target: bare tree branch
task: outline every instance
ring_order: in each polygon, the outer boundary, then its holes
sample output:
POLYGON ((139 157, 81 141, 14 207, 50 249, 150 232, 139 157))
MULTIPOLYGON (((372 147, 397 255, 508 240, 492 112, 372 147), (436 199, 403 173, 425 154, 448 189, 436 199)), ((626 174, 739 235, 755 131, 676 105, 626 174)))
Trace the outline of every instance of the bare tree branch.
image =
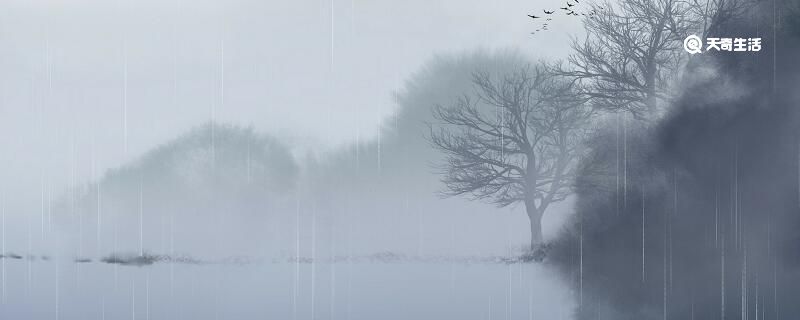
POLYGON ((680 67, 688 58, 683 49, 683 39, 691 34, 711 35, 723 24, 742 12, 750 0, 625 0, 616 5, 609 2, 590 5, 594 14, 584 19, 584 27, 588 36, 583 40, 573 39, 572 47, 574 52, 568 59, 568 64, 554 64, 550 66, 552 72, 582 84, 583 94, 590 99, 595 107, 607 110, 628 112, 638 119, 651 119, 659 113, 660 102, 670 101, 669 87, 674 80, 680 67))
POLYGON ((473 74, 475 89, 474 98, 465 95, 450 106, 435 106, 433 113, 438 122, 430 125, 430 143, 445 154, 445 161, 439 166, 446 189, 442 192, 443 196, 469 195, 472 199, 488 201, 501 206, 524 202, 530 215, 540 216, 551 203, 563 200, 570 194, 578 162, 583 153, 582 143, 591 113, 585 106, 587 98, 579 93, 578 84, 548 73, 545 68, 528 66, 516 72, 499 75, 483 72, 473 74))

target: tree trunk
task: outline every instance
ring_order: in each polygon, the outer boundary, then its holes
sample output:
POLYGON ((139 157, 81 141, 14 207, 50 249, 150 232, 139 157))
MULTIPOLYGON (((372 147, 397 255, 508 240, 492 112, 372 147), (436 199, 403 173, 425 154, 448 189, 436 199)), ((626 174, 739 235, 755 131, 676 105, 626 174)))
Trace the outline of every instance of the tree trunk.
POLYGON ((538 212, 535 208, 526 205, 527 212, 530 222, 530 230, 531 236, 530 249, 533 250, 539 245, 543 242, 541 223, 542 214, 538 212))

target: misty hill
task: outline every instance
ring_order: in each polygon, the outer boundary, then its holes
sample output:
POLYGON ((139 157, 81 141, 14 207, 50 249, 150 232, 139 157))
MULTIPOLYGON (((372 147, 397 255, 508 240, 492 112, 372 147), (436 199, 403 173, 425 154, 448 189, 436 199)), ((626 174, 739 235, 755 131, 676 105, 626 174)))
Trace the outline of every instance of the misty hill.
POLYGON ((132 163, 109 171, 100 182, 104 198, 122 202, 127 207, 137 207, 140 187, 150 210, 156 206, 163 210, 182 210, 189 206, 196 206, 224 208, 230 206, 241 207, 241 201, 257 202, 265 198, 267 193, 285 191, 293 186, 297 173, 297 167, 286 146, 271 137, 256 133, 253 129, 229 125, 208 124, 196 128, 154 149, 132 163))
MULTIPOLYGON (((130 250, 140 248, 167 250, 167 245, 175 242, 165 236, 189 239, 200 247, 221 247, 220 241, 215 241, 214 236, 224 237, 228 248, 249 248, 244 244, 264 230, 253 228, 281 208, 297 180, 298 168, 286 145, 269 136, 258 133, 251 128, 210 123, 195 128, 155 148, 128 164, 108 171, 100 180, 89 185, 76 197, 74 209, 70 209, 69 199, 63 206, 72 214, 62 217, 75 233, 91 232, 92 236, 80 236, 85 246, 93 247, 88 239, 95 240, 94 233, 107 251, 130 250), (112 243, 117 250, 111 250, 112 243)), ((184 239, 183 251, 191 251, 184 239)))
POLYGON ((95 231, 99 236, 98 251, 150 250, 160 253, 173 250, 198 256, 238 253, 255 256, 272 249, 271 254, 295 254, 295 241, 299 236, 303 251, 307 251, 311 241, 318 245, 338 243, 354 254, 394 251, 403 254, 506 254, 507 247, 528 242, 526 216, 516 208, 498 209, 490 205, 460 198, 442 200, 436 194, 442 187, 433 165, 440 157, 425 138, 432 120, 431 109, 437 105, 449 105, 459 97, 474 94, 472 76, 476 72, 487 72, 495 76, 502 76, 533 62, 514 51, 476 51, 462 54, 436 57, 410 78, 402 90, 396 93, 397 113, 382 124, 378 138, 343 148, 300 165, 295 162, 288 146, 272 137, 260 134, 251 129, 230 125, 206 124, 164 143, 124 166, 110 170, 98 181, 87 186, 76 202, 75 214, 67 215, 77 242, 91 249, 95 231), (460 251, 453 253, 456 241, 460 251))

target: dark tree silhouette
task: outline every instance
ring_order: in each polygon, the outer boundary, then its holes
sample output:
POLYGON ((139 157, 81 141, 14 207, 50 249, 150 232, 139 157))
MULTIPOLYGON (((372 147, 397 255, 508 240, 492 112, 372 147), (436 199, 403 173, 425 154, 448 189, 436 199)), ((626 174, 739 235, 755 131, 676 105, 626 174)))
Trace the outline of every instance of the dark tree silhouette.
POLYGON ((445 196, 467 195, 474 199, 487 201, 502 207, 520 202, 524 204, 530 221, 532 249, 542 242, 541 219, 550 204, 564 199, 570 194, 577 163, 583 152, 582 143, 591 113, 576 93, 574 84, 546 73, 543 68, 527 66, 521 70, 499 75, 482 72, 473 74, 476 97, 464 96, 448 107, 436 106, 432 112, 437 122, 431 124, 430 143, 445 154, 445 161, 439 166, 446 188, 441 194, 445 196), (478 107, 487 105, 494 108, 478 107))

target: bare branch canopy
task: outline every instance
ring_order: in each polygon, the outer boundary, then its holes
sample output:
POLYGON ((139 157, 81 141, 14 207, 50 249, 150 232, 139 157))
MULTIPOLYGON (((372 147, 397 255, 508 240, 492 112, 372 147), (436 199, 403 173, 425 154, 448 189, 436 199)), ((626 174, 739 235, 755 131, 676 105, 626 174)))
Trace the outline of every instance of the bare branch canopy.
MULTIPOLYGON (((540 66, 527 66, 509 74, 496 75, 486 72, 476 72, 473 76, 475 94, 463 96, 449 106, 435 106, 433 113, 437 123, 431 124, 430 143, 445 154, 444 163, 439 166, 446 189, 441 193, 446 196, 467 195, 474 199, 490 202, 502 207, 519 202, 524 203, 533 224, 539 225, 539 219, 550 204, 565 199, 570 193, 578 162, 582 154, 582 144, 591 112, 585 105, 585 99, 576 93, 576 84, 550 74, 540 66)), ((540 230, 533 230, 536 242, 541 240, 540 230)))

